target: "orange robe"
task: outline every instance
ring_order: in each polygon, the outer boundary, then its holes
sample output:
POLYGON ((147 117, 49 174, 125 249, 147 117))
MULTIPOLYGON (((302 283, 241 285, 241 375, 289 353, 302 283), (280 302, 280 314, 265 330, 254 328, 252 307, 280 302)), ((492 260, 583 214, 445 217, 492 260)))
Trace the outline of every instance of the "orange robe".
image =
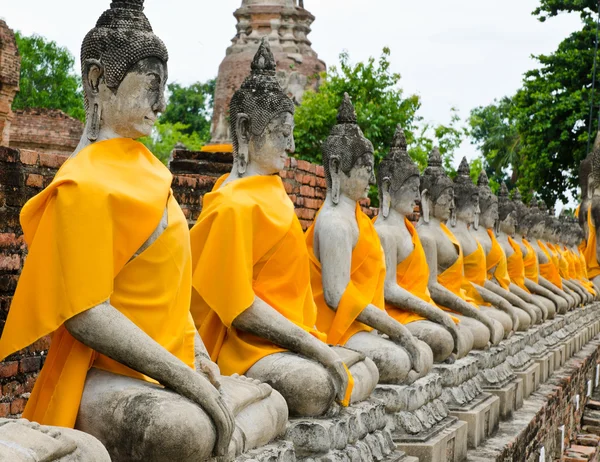
POLYGON ((547 248, 551 254, 553 262, 558 269, 560 274, 561 278, 565 279, 569 279, 569 270, 567 261, 563 258, 563 254, 559 246, 550 243, 546 243, 547 248))
POLYGON ((586 261, 588 278, 591 280, 600 275, 600 265, 597 256, 598 254, 596 228, 591 217, 591 207, 589 208, 587 219, 589 231, 585 249, 583 253, 586 261))
MULTIPOLYGON (((432 299, 428 287, 429 275, 429 268, 427 264, 425 253, 415 228, 413 224, 405 217, 405 224, 412 237, 413 251, 400 263, 396 266, 396 281, 398 285, 420 299, 437 307, 432 299)), ((406 324, 425 319, 419 315, 403 310, 394 305, 386 303, 386 310, 388 314, 402 324, 406 324)))
POLYGON ((498 242, 493 230, 488 229, 487 232, 490 237, 492 244, 489 254, 486 256, 487 270, 487 276, 490 281, 494 277, 499 284, 504 290, 509 290, 510 282, 510 277, 508 271, 506 254, 498 242))
POLYGON ((548 262, 543 264, 541 262, 539 265, 540 271, 540 275, 561 289, 562 289, 562 282, 557 265, 553 262, 553 256, 551 253, 542 241, 538 240, 538 244, 548 259, 548 262))
POLYGON ((485 301, 479 293, 475 286, 483 286, 487 278, 486 259, 485 253, 483 248, 479 242, 477 242, 477 249, 469 255, 464 257, 463 262, 465 279, 464 277, 462 287, 468 295, 479 305, 484 306, 491 306, 491 304, 485 301))
POLYGON ((525 267, 522 250, 520 245, 510 237, 508 238, 509 243, 515 252, 507 259, 508 267, 508 273, 512 282, 525 291, 530 293, 525 284, 525 267))
POLYGON ((88 370, 93 366, 111 372, 151 382, 149 378, 96 352, 73 338, 64 327, 65 321, 107 300, 155 341, 190 367, 194 367, 194 327, 189 315, 191 260, 187 222, 177 203, 170 193, 171 173, 142 144, 130 139, 114 139, 90 145, 64 164, 50 185, 22 208, 21 221, 29 251, 0 342, 0 357, 4 357, 53 332, 51 347, 23 416, 40 424, 74 427, 88 370), (158 226, 168 205, 168 227, 152 245, 134 259, 134 255, 158 226))
POLYGON ((523 255, 523 260, 526 280, 527 279, 531 280, 537 284, 539 281, 540 270, 539 265, 539 260, 536 252, 531 245, 526 239, 522 239, 523 243, 527 249, 527 254, 523 255))
POLYGON ((233 327, 233 321, 254 303, 255 296, 260 298, 292 322, 322 340, 326 338, 315 328, 317 312, 310 285, 310 275, 308 254, 301 226, 280 178, 276 176, 254 176, 235 180, 221 187, 226 177, 220 179, 213 190, 204 196, 202 213, 191 232, 193 267, 193 289, 191 311, 198 329, 212 360, 216 361, 224 375, 243 374, 263 357, 286 350, 269 341, 233 327))
MULTIPOLYGON (((476 308, 480 309, 473 299, 469 297, 463 288, 465 281, 463 262, 464 261, 462 249, 458 241, 451 231, 443 224, 441 224, 441 229, 448 237, 455 247, 458 254, 458 257, 454 263, 448 268, 437 276, 437 281, 448 290, 466 302, 471 304, 476 308)), ((446 311, 460 314, 447 307, 439 306, 446 311)))
POLYGON ((311 285, 318 312, 317 319, 317 326, 320 331, 326 333, 328 343, 336 345, 343 345, 356 333, 362 331, 369 331, 373 329, 355 320, 367 306, 371 304, 381 309, 385 309, 384 296, 384 288, 386 272, 383 250, 373 223, 357 204, 355 214, 359 231, 358 241, 352 252, 350 280, 335 312, 325 302, 323 291, 321 264, 314 254, 314 233, 316 220, 307 230, 305 236, 310 258, 311 285))

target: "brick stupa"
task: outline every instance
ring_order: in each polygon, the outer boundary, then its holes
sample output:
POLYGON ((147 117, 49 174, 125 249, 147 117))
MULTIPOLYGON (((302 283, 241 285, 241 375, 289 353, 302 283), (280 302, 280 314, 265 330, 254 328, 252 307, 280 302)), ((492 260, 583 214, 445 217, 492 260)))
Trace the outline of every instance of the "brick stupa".
POLYGON ((11 122, 13 118, 12 105, 15 96, 19 89, 20 69, 21 65, 20 56, 18 51, 14 33, 7 25, 5 21, 0 20, 0 146, 8 146, 11 122))

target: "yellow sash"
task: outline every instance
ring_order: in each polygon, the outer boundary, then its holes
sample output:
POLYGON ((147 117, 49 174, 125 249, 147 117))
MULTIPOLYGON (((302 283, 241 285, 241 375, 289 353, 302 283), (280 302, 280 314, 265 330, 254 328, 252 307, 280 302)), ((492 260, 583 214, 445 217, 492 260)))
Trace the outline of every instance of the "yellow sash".
POLYGON ((191 271, 187 224, 180 208, 170 194, 171 174, 142 144, 129 139, 115 139, 93 144, 65 163, 49 186, 25 205, 21 214, 21 222, 29 248, 29 255, 20 278, 0 344, 0 357, 5 356, 28 345, 43 336, 53 333, 51 348, 24 413, 24 417, 48 425, 74 427, 88 369, 93 365, 111 372, 151 381, 137 372, 98 354, 73 338, 62 325, 66 320, 107 300, 157 342, 188 365, 194 368, 194 332, 189 313, 191 271), (157 241, 135 259, 130 259, 158 226, 168 202, 169 225, 157 241))
POLYGON ((542 241, 538 240, 538 244, 543 252, 547 257, 549 261, 545 264, 539 263, 540 275, 551 282, 562 290, 562 280, 560 276, 559 271, 553 260, 553 256, 545 245, 542 241))
POLYGON ((464 289, 468 296, 472 298, 478 305, 487 306, 491 306, 487 301, 486 303, 477 290, 474 285, 483 286, 487 278, 486 261, 485 253, 481 244, 477 241, 477 249, 469 255, 464 257, 463 264, 465 277, 463 280, 462 288, 464 289))
MULTIPOLYGON (((437 276, 438 282, 447 289, 463 300, 473 305, 474 307, 479 308, 473 299, 469 297, 463 288, 464 279, 463 256, 462 248, 453 233, 443 224, 440 224, 441 228, 453 244, 458 252, 458 257, 454 263, 448 268, 437 276)), ((443 310, 455 313, 457 312, 446 307, 440 306, 443 310)))
POLYGON ((333 310, 326 304, 323 293, 321 265, 314 253, 314 224, 307 230, 305 235, 311 263, 311 284, 318 311, 317 320, 317 326, 320 331, 326 333, 328 343, 336 345, 344 345, 351 336, 360 331, 368 331, 373 330, 365 325, 356 321, 357 316, 370 304, 384 310, 385 259, 379 238, 372 222, 362 211, 357 203, 355 216, 358 223, 359 235, 358 241, 352 252, 351 271, 350 280, 341 299, 337 311, 333 310))
POLYGON ((525 285, 525 266, 521 246, 510 237, 507 238, 514 252, 507 260, 508 273, 512 282, 527 292, 530 292, 525 285))
POLYGON ((487 276, 490 281, 494 277, 503 289, 508 290, 510 285, 510 279, 507 267, 507 256, 497 240, 497 239, 492 229, 488 229, 487 232, 490 237, 492 244, 491 250, 486 257, 487 267, 487 276))
POLYGON ((531 280, 537 284, 539 281, 539 277, 540 273, 539 268, 539 261, 536 252, 531 245, 526 239, 522 239, 523 243, 527 249, 527 253, 523 257, 524 266, 525 270, 525 278, 531 280))
POLYGON ((591 216, 591 206, 588 210, 588 214, 587 219, 589 232, 588 233, 588 237, 585 249, 583 253, 586 261, 588 279, 593 279, 600 274, 600 264, 598 263, 597 254, 598 250, 597 245, 596 229, 591 216))
POLYGON ((193 274, 192 316, 212 359, 218 363, 224 375, 243 374, 259 360, 266 356, 286 350, 264 339, 232 327, 233 320, 251 306, 256 295, 292 322, 323 341, 325 337, 315 329, 316 309, 310 286, 308 254, 301 226, 294 212, 293 204, 287 195, 280 178, 276 176, 255 176, 235 180, 221 187, 226 176, 220 179, 211 193, 204 195, 202 213, 191 231, 193 274))

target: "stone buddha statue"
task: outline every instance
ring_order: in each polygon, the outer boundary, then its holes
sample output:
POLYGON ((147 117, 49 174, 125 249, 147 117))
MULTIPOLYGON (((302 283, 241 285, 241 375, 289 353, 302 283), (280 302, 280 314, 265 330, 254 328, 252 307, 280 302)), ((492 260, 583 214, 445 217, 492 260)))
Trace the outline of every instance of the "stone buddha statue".
POLYGON ((344 348, 331 348, 325 342, 328 338, 316 328, 317 313, 310 282, 309 256, 301 226, 278 173, 284 166, 288 155, 294 152, 294 104, 282 90, 276 75, 276 65, 267 39, 263 39, 251 65, 251 73, 231 99, 230 120, 234 151, 232 172, 218 180, 212 192, 204 195, 202 212, 191 232, 193 275, 192 315, 212 359, 217 362, 223 374, 243 374, 270 384, 284 396, 291 415, 313 417, 340 410, 335 401, 345 405, 367 399, 377 384, 379 376, 376 365, 362 354, 344 348))
POLYGON ((149 135, 159 112, 164 110, 168 52, 143 13, 143 0, 114 0, 83 41, 81 59, 87 116, 85 130, 79 146, 48 187, 24 206, 21 219, 30 251, 17 288, 0 343, 1 358, 52 332, 52 344, 23 416, 40 424, 76 428, 96 437, 106 447, 113 461, 205 460, 213 456, 231 457, 265 443, 285 432, 288 412, 284 399, 267 385, 245 378, 221 377, 197 334, 190 315, 192 264, 187 221, 170 191, 172 177, 168 169, 134 138, 149 135))
POLYGON ((367 197, 369 186, 375 182, 373 146, 364 136, 356 121, 356 115, 348 94, 345 94, 338 113, 337 122, 322 148, 327 188, 326 199, 313 224, 306 232, 306 240, 311 260, 311 284, 318 310, 317 327, 326 334, 328 343, 342 345, 361 352, 373 360, 379 369, 380 383, 391 384, 411 383, 430 371, 434 357, 429 346, 415 338, 404 325, 385 311, 384 288, 386 277, 385 259, 379 238, 372 222, 362 211, 359 202, 367 197))
POLYGON ((593 281, 596 286, 600 286, 600 263, 598 242, 600 242, 598 238, 600 218, 600 132, 596 139, 594 149, 582 163, 580 173, 580 179, 582 190, 582 198, 584 198, 579 211, 579 221, 585 233, 585 241, 582 245, 582 252, 586 260, 587 272, 589 279, 593 281))
POLYGON ((485 349, 491 341, 495 346, 504 338, 504 330, 501 324, 481 311, 476 303, 468 297, 462 288, 464 277, 462 249, 457 239, 445 224, 451 218, 454 207, 454 184, 442 169, 442 159, 438 149, 434 148, 428 158, 428 166, 421 177, 420 187, 421 197, 421 215, 417 230, 431 273, 429 281, 429 290, 435 303, 443 309, 450 312, 460 320, 461 325, 470 330, 473 336, 475 349, 485 349))
MULTIPOLYGON (((504 243, 499 242, 496 235, 498 231, 497 227, 499 220, 498 198, 491 190, 486 172, 482 170, 478 179, 480 216, 478 229, 471 227, 470 231, 481 245, 486 255, 487 277, 484 287, 508 300, 511 304, 525 311, 529 316, 533 323, 538 323, 542 322, 545 305, 537 306, 537 302, 528 291, 520 287, 511 280, 511 275, 506 250, 512 255, 515 251, 511 248, 505 249, 505 246, 511 247, 507 239, 504 243)), ((513 258, 511 262, 510 269, 513 269, 513 258)), ((523 266, 521 254, 521 265, 523 266)), ((523 328, 521 322, 519 327, 523 328)))
POLYGON ((563 271, 567 279, 583 290, 584 304, 588 304, 592 302, 596 299, 597 293, 595 287, 582 272, 580 254, 577 245, 581 240, 583 236, 583 231, 577 224, 575 220, 561 214, 560 219, 557 219, 556 228, 557 226, 557 239, 559 243, 558 249, 561 254, 562 260, 566 263, 566 267, 563 271))
POLYGON ((480 309, 490 317, 500 322, 503 326, 506 338, 519 328, 521 321, 524 323, 525 331, 531 323, 531 319, 527 313, 514 307, 504 298, 489 290, 484 287, 487 277, 487 264, 485 251, 469 228, 479 229, 479 188, 472 181, 470 177, 470 166, 464 157, 459 167, 454 183, 455 213, 456 219, 451 222, 451 231, 458 240, 464 254, 464 270, 465 278, 462 288, 479 305, 480 309))
POLYGON ((551 260, 551 255, 542 241, 545 229, 545 221, 547 214, 539 208, 537 200, 533 197, 527 215, 523 218, 525 222, 523 226, 527 229, 528 242, 535 253, 537 257, 539 268, 538 284, 561 298, 566 302, 566 306, 561 303, 557 308, 557 313, 564 314, 569 309, 575 306, 575 300, 567 293, 563 289, 562 279, 557 268, 551 260))
POLYGON ((449 359, 454 350, 459 359, 471 351, 473 340, 472 335, 468 329, 461 328, 457 319, 439 308, 432 299, 428 287, 430 273, 423 248, 415 228, 408 218, 412 214, 417 203, 420 199, 419 187, 420 181, 419 169, 407 153, 407 142, 402 128, 398 126, 389 154, 381 162, 378 172, 378 182, 380 205, 380 212, 374 224, 384 251, 386 263, 385 300, 387 313, 401 323, 417 338, 428 344, 433 351, 434 361, 438 363, 449 359))

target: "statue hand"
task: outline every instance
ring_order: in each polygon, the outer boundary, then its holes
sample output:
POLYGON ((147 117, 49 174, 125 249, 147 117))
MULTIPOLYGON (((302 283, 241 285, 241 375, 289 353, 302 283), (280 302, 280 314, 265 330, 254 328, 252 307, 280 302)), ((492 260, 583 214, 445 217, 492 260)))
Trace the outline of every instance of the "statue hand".
POLYGON ((343 362, 340 358, 339 360, 335 360, 332 364, 326 366, 327 369, 332 379, 336 393, 337 401, 340 402, 344 401, 349 380, 347 372, 343 362))
POLYGON ((487 326, 490 331, 490 341, 493 346, 497 345, 503 340, 504 336, 504 330, 502 326, 499 322, 495 322, 491 318, 487 326))
POLYGON ((419 346, 417 338, 411 336, 411 338, 403 338, 401 343, 399 342, 403 348, 405 348, 411 360, 412 365, 412 369, 419 374, 423 372, 427 368, 426 361, 419 346))
POLYGON ((218 390, 220 390, 221 386, 219 379, 221 374, 218 365, 208 358, 198 355, 195 361, 196 370, 201 373, 204 374, 211 384, 218 390))
POLYGON ((195 401, 209 416, 212 420, 216 428, 217 437, 213 453, 217 457, 222 457, 227 456, 230 443, 235 427, 235 422, 234 417, 231 412, 227 407, 217 388, 213 385, 202 374, 196 374, 199 391, 195 401))
POLYGON ((441 317, 442 324, 445 329, 449 331, 449 332, 453 338, 454 342, 454 348, 453 353, 460 354, 461 338, 457 326, 450 316, 445 315, 441 317))

